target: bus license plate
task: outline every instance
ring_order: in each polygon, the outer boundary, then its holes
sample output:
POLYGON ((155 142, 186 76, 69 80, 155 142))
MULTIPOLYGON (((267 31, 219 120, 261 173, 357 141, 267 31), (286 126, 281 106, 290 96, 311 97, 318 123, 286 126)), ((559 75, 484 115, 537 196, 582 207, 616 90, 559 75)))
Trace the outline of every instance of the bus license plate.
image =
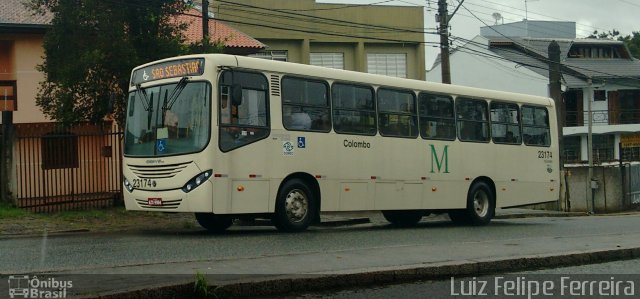
POLYGON ((162 206, 162 198, 148 198, 148 205, 151 206, 162 206))

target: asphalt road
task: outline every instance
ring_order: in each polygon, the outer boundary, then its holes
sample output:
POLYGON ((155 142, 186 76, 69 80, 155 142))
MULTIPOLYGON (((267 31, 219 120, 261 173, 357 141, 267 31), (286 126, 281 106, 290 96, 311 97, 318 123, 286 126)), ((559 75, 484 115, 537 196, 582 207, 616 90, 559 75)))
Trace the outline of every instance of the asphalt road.
POLYGON ((451 279, 440 281, 425 281, 412 283, 335 291, 282 296, 271 298, 287 298, 310 299, 328 298, 337 299, 369 299, 412 298, 503 298, 509 294, 504 294, 504 289, 495 287, 497 281, 499 285, 504 285, 504 281, 525 281, 530 287, 521 288, 521 295, 515 298, 527 298, 529 294, 534 298, 555 298, 562 297, 562 291, 567 298, 594 298, 600 295, 591 296, 589 288, 583 296, 581 291, 570 289, 570 281, 621 282, 619 291, 604 289, 602 298, 637 298, 640 293, 640 259, 621 261, 541 270, 520 272, 512 274, 475 277, 453 277, 453 285, 451 279), (547 291, 548 296, 544 296, 542 284, 547 280, 553 283, 554 288, 547 291), (625 293, 623 287, 627 281, 633 281, 634 287, 633 294, 625 293), (467 287, 476 285, 476 295, 462 295, 474 293, 467 287), (466 286, 466 292, 462 292, 461 283, 466 286), (485 289, 480 292, 481 285, 485 285, 485 289), (564 290, 562 286, 564 276, 564 290), (570 291, 575 291, 572 296, 570 291))
POLYGON ((309 277, 331 274, 359 273, 408 267, 530 257, 621 248, 640 248, 640 218, 636 215, 617 216, 556 217, 521 218, 496 220, 486 227, 455 226, 447 221, 426 221, 414 228, 394 228, 381 222, 342 227, 317 227, 300 234, 278 233, 273 227, 235 227, 224 235, 211 235, 204 231, 164 232, 160 227, 156 232, 113 234, 91 234, 83 233, 35 237, 0 238, 0 275, 43 272, 66 275, 106 274, 113 276, 100 278, 99 286, 107 288, 123 285, 136 277, 138 285, 149 285, 159 277, 148 274, 162 274, 165 281, 179 280, 166 274, 180 274, 192 281, 194 273, 213 275, 215 285, 233 280, 262 278, 271 279, 286 275, 309 277), (117 276, 125 274, 146 274, 135 276, 117 276))

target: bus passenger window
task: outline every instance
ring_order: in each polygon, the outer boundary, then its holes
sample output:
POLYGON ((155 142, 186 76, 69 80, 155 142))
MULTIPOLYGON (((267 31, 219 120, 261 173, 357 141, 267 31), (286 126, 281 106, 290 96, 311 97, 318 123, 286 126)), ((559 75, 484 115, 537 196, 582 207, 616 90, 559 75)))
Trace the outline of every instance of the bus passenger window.
POLYGON ((487 102, 483 100, 464 98, 458 98, 456 101, 456 109, 458 128, 458 134, 461 141, 478 142, 489 142, 489 128, 488 107, 487 102))
POLYGON ((453 110, 453 100, 451 96, 429 94, 422 92, 419 96, 420 132, 423 139, 430 139, 453 140, 456 138, 455 122, 453 110))
POLYGON ((548 111, 544 107, 522 106, 522 123, 524 139, 525 144, 531 146, 550 146, 551 142, 548 111))
POLYGON ((327 132, 331 130, 331 125, 329 115, 329 110, 328 87, 327 83, 322 81, 298 78, 286 77, 282 79, 282 102, 283 126, 288 130, 327 132))
POLYGON ((334 129, 337 133, 346 134, 371 135, 375 135, 377 131, 376 115, 374 97, 374 92, 372 88, 368 86, 362 86, 339 83, 332 84, 333 117, 334 121, 334 129))
POLYGON ((380 88, 377 93, 378 107, 379 112, 378 116, 379 128, 381 135, 395 137, 405 137, 414 138, 418 136, 416 102, 415 97, 413 92, 380 88))
POLYGON ((520 119, 520 113, 518 105, 514 104, 491 101, 491 118, 492 138, 494 143, 511 144, 521 144, 520 119))

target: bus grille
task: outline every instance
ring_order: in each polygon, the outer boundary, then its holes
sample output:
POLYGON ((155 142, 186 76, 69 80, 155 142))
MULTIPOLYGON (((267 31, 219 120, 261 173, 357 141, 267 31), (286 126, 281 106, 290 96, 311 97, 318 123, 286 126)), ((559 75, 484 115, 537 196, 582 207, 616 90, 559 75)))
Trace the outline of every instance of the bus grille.
POLYGON ((177 209, 180 204, 182 200, 183 199, 172 200, 162 201, 162 206, 150 205, 148 204, 148 200, 139 199, 135 199, 138 205, 142 208, 156 209, 160 210, 164 210, 177 209))
POLYGON ((192 163, 191 161, 185 163, 162 165, 133 165, 129 164, 127 165, 131 170, 135 174, 140 178, 149 179, 160 179, 171 178, 175 176, 192 163))

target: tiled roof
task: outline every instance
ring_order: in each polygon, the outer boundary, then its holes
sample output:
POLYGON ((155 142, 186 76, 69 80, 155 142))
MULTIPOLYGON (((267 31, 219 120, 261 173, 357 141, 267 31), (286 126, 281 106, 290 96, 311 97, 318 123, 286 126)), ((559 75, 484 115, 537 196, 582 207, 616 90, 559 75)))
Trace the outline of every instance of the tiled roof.
MULTIPOLYGON (((634 59, 599 59, 569 58, 567 54, 572 44, 578 44, 583 43, 620 44, 623 42, 615 41, 605 41, 583 40, 579 39, 567 40, 558 39, 557 41, 560 47, 561 53, 561 62, 564 68, 563 73, 563 79, 568 87, 581 87, 586 86, 586 77, 595 78, 626 85, 640 86, 640 60, 634 59)), ((492 39, 490 42, 492 46, 489 49, 495 53, 511 61, 519 63, 532 70, 544 76, 548 76, 548 65, 546 61, 547 53, 547 48, 553 39, 525 39, 511 38, 510 42, 502 39, 492 39), (527 55, 523 49, 526 49, 534 53, 534 55, 527 55)))
MULTIPOLYGON (((0 0, 0 27, 44 27, 49 26, 53 18, 53 14, 49 12, 42 14, 34 14, 34 12, 23 4, 27 0, 0 0)), ((237 48, 243 48, 262 49, 266 47, 264 44, 218 20, 209 19, 209 32, 212 41, 223 40, 226 47, 237 48)), ((195 9, 191 9, 176 18, 179 22, 189 24, 184 33, 187 43, 193 43, 202 40, 202 29, 201 12, 195 9)))
MULTIPOLYGON (((209 34, 212 41, 223 40, 226 47, 241 48, 249 48, 262 49, 266 47, 266 45, 218 20, 210 19, 209 22, 209 34)), ((188 43, 193 43, 202 40, 202 27, 201 12, 195 9, 191 9, 177 17, 178 22, 188 24, 188 28, 185 30, 184 34, 188 43)))
POLYGON ((41 14, 36 14, 24 5, 25 0, 0 0, 0 25, 7 26, 15 25, 16 26, 49 26, 54 15, 48 12, 43 15, 41 14))

